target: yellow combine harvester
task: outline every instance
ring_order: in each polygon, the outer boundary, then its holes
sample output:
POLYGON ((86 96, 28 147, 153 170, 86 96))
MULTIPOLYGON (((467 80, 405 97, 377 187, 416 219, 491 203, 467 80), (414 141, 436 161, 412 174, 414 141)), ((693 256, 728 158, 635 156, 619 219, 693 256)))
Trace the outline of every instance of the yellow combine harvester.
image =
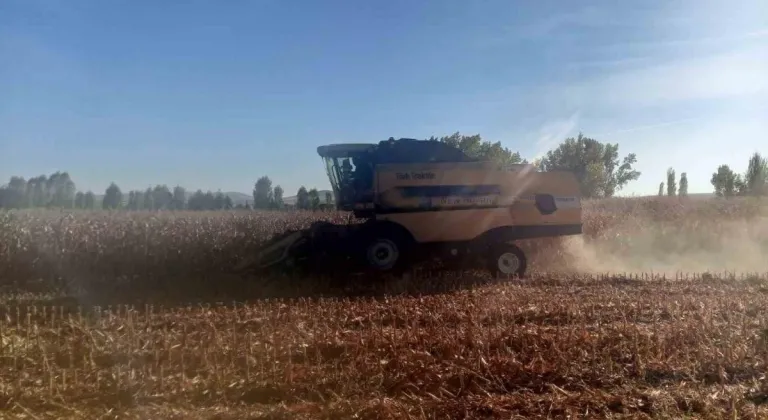
POLYGON ((261 269, 290 266, 312 271, 342 268, 346 270, 376 272, 400 272, 417 262, 438 259, 448 268, 486 268, 494 275, 523 276, 526 269, 526 258, 521 249, 513 244, 515 240, 580 234, 582 230, 580 188, 574 174, 567 172, 540 172, 528 164, 504 165, 471 159, 460 150, 439 141, 404 139, 392 139, 376 144, 338 144, 318 147, 318 153, 323 158, 334 193, 337 209, 351 212, 365 222, 345 225, 317 222, 306 230, 289 232, 268 242, 257 257, 256 266, 261 269))

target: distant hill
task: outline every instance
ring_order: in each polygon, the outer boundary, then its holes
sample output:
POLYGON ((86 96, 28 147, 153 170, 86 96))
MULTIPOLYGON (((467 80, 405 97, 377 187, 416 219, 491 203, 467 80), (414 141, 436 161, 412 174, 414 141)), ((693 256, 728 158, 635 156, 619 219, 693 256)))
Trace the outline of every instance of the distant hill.
MULTIPOLYGON (((247 203, 251 203, 251 205, 253 201, 253 197, 251 194, 247 194, 238 192, 225 192, 224 194, 229 197, 232 201, 234 205, 243 205, 247 203)), ((187 198, 191 197, 190 196, 189 191, 187 194, 187 198)))

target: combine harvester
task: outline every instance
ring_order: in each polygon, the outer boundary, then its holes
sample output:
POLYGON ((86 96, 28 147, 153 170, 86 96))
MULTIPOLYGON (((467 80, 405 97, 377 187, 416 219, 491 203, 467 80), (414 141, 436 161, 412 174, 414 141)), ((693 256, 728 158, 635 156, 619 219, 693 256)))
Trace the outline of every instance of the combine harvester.
POLYGON ((494 275, 523 276, 526 270, 526 256, 512 241, 527 239, 582 234, 580 186, 571 172, 541 172, 527 164, 502 165, 470 158, 460 150, 437 140, 390 139, 376 144, 337 144, 318 147, 334 192, 337 210, 352 212, 361 222, 341 225, 317 221, 309 229, 288 232, 267 242, 254 261, 249 261, 247 266, 260 270, 295 268, 303 272, 357 272, 398 274, 418 263, 438 259, 446 269, 486 269, 494 275))

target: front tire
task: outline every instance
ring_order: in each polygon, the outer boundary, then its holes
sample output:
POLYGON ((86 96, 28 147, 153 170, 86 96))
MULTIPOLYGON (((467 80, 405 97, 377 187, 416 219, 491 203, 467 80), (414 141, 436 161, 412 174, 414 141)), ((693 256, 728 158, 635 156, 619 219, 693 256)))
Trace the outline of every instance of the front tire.
POLYGON ((365 257, 367 265, 370 269, 379 272, 387 272, 395 268, 402 257, 400 254, 400 248, 396 242, 389 238, 374 238, 367 244, 365 257))
POLYGON ((361 251, 361 256, 367 271, 377 274, 398 274, 405 271, 409 263, 411 256, 409 255, 412 250, 412 241, 407 237, 392 230, 380 228, 375 228, 365 233, 363 244, 361 251))
POLYGON ((498 244, 492 248, 490 257, 488 261, 488 269, 494 277, 500 277, 504 278, 513 277, 524 277, 527 267, 527 260, 523 251, 515 245, 511 244, 498 244))

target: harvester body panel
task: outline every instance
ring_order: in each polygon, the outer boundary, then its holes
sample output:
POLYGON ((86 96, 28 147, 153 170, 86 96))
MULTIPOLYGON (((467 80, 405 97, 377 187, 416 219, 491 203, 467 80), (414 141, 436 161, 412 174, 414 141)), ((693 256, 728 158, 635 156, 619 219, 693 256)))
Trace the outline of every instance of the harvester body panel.
POLYGON ((376 165, 376 190, 374 206, 377 220, 385 220, 397 223, 409 230, 417 242, 440 242, 469 241, 491 230, 503 227, 516 227, 518 235, 527 237, 552 236, 580 233, 582 220, 579 183, 571 172, 539 172, 531 165, 500 165, 490 162, 458 162, 452 163, 398 164, 376 165))

